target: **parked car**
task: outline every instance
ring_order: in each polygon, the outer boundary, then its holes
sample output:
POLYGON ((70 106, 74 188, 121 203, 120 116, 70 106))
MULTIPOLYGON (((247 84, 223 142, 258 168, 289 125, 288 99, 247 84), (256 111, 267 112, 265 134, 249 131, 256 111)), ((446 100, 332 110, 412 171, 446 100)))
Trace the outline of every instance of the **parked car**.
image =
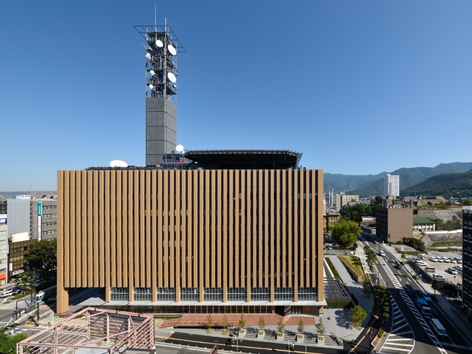
POLYGON ((416 261, 416 263, 420 266, 428 266, 426 265, 428 264, 423 261, 416 261))
POLYGON ((438 262, 438 261, 437 257, 433 256, 432 257, 431 255, 430 260, 434 262, 438 262))
POLYGON ((450 262, 453 263, 457 263, 457 262, 455 258, 450 258, 450 262))
POLYGON ((453 268, 449 268, 448 271, 450 274, 454 275, 458 275, 458 274, 457 270, 453 268))
POLYGON ((435 273, 434 275, 433 273, 433 280, 443 281, 447 280, 446 279, 443 275, 435 273))
POLYGON ((455 258, 457 262, 457 263, 461 264, 462 263, 462 259, 457 257, 455 258))
POLYGON ((443 259, 443 262, 448 263, 450 263, 450 259, 445 257, 441 258, 443 259))
POLYGON ((456 269, 462 271, 462 265, 458 265, 454 267, 456 269))

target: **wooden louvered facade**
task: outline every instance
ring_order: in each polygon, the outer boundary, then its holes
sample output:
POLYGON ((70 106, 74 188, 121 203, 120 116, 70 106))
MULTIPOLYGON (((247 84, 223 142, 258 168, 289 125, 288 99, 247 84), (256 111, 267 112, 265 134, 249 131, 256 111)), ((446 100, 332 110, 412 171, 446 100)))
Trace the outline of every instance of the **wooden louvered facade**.
POLYGON ((112 301, 114 289, 126 289, 128 302, 135 302, 135 289, 148 289, 150 301, 159 305, 158 289, 172 290, 175 295, 175 304, 191 304, 185 299, 181 299, 182 289, 197 289, 197 303, 207 305, 205 289, 216 289, 221 292, 221 303, 231 306, 232 302, 227 289, 243 291, 246 305, 257 304, 255 292, 262 289, 269 303, 278 304, 280 293, 287 290, 292 303, 319 306, 323 301, 323 170, 149 170, 116 169, 110 170, 57 171, 58 185, 58 289, 57 312, 66 312, 68 305, 68 288, 105 288, 106 301, 112 301), (312 301, 299 301, 299 289, 315 289, 317 298, 312 301))

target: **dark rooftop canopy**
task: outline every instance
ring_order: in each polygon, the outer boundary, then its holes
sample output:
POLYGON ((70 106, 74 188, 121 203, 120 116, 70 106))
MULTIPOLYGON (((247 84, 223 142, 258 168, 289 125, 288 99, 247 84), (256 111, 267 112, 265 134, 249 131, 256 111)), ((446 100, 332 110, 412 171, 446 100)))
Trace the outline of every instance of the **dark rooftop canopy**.
POLYGON ((303 153, 286 150, 191 150, 184 153, 186 158, 198 163, 198 167, 213 169, 293 169, 297 168, 303 153))

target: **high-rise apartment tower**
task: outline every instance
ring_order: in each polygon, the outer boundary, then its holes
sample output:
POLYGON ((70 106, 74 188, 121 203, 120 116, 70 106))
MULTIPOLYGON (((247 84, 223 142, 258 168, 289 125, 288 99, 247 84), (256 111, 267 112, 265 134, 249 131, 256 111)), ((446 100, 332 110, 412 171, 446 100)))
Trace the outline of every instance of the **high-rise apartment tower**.
POLYGON ((386 198, 389 196, 396 197, 400 195, 400 177, 399 175, 395 175, 387 174, 384 178, 384 197, 386 198))

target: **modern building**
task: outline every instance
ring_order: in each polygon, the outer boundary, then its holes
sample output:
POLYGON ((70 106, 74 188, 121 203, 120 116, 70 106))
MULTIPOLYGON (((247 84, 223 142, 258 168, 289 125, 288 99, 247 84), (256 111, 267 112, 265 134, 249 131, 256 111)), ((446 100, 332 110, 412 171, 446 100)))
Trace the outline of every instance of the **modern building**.
POLYGON ((414 217, 413 220, 413 232, 416 233, 422 233, 426 232, 435 231, 435 223, 431 220, 425 217, 414 217))
POLYGON ((400 196, 400 176, 398 175, 394 175, 388 174, 384 176, 384 198, 386 198, 390 196, 395 197, 400 196))
POLYGON ((464 206, 462 212, 463 228, 462 233, 463 241, 462 245, 463 255, 462 259, 463 261, 462 267, 463 265, 463 295, 462 297, 464 306, 467 310, 469 319, 472 319, 472 206, 464 206))
POLYGON ((13 234, 9 241, 9 252, 8 256, 9 272, 9 276, 12 277, 21 273, 27 270, 29 270, 28 266, 28 262, 24 256, 28 254, 28 250, 31 245, 38 241, 36 240, 30 239, 27 232, 23 232, 25 233, 13 234))
POLYGON ((0 215, 7 214, 7 200, 0 200, 0 215))
POLYGON ((167 170, 145 167, 113 168, 93 168, 83 171, 58 171, 58 293, 57 312, 65 312, 68 307, 68 289, 98 287, 105 289, 105 307, 116 309, 124 305, 140 311, 187 313, 315 313, 325 306, 323 287, 323 171, 296 168, 301 155, 290 151, 223 151, 188 151, 185 157, 197 162, 200 169, 167 170))
POLYGON ((382 207, 376 208, 376 235, 380 236, 386 242, 396 242, 400 241, 404 238, 411 238, 413 235, 413 208, 403 206, 395 203, 394 199, 383 200, 382 207))
POLYGON ((341 193, 335 195, 334 202, 335 202, 334 209, 339 212, 341 210, 343 206, 348 205, 349 202, 359 202, 359 195, 347 195, 343 192, 339 192, 341 193))
POLYGON ((27 232, 30 238, 36 240, 57 238, 57 194, 32 194, 19 196, 15 199, 8 199, 8 213, 9 235, 27 232))
POLYGON ((0 224, 0 285, 4 285, 8 283, 8 278, 9 280, 8 273, 8 224, 0 224))

